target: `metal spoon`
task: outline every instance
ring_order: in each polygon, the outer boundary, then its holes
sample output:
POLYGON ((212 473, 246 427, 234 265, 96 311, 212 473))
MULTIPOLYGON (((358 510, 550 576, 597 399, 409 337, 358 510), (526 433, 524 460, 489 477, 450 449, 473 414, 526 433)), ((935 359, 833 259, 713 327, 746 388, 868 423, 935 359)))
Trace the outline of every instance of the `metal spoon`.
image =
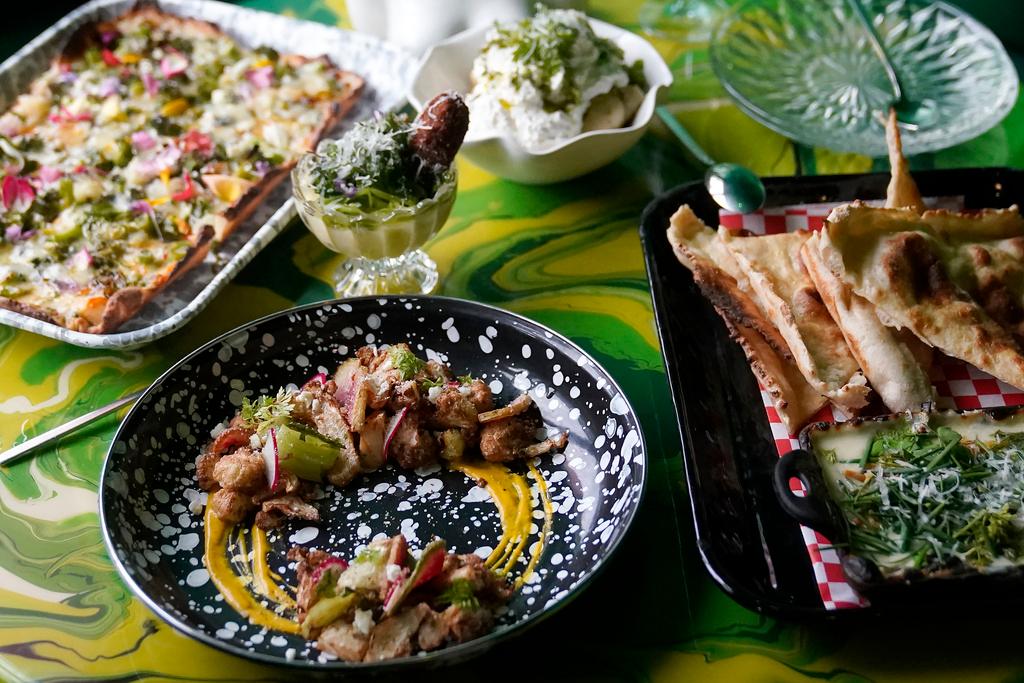
POLYGON ((868 40, 883 66, 893 94, 891 105, 896 111, 898 123, 908 130, 915 131, 935 124, 936 112, 934 103, 926 99, 919 102, 911 102, 906 98, 895 68, 865 7, 862 0, 849 0, 850 5, 858 19, 867 32, 868 40))
POLYGON ((751 170, 738 164, 717 162, 704 151, 673 114, 660 105, 655 112, 675 136, 705 168, 705 185, 709 193, 718 205, 727 210, 743 213, 750 213, 763 207, 766 197, 766 191, 759 177, 751 170))

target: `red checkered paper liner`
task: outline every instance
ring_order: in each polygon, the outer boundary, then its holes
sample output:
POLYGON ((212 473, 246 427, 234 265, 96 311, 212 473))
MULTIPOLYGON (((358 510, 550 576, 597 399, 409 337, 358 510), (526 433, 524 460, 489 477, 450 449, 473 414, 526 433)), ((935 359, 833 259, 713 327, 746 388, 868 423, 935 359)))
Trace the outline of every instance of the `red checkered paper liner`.
MULTIPOLYGON (((962 410, 1020 405, 1024 404, 1024 392, 1008 385, 964 362, 936 352, 930 377, 938 395, 937 408, 962 410)), ((822 601, 826 610, 863 607, 868 604, 846 580, 837 553, 828 539, 819 533, 801 525, 801 532, 810 558, 822 601)), ((720 225, 731 230, 745 230, 755 234, 775 234, 791 231, 820 229, 826 216, 837 203, 819 203, 765 209, 750 215, 720 211, 720 225)), ((770 396, 762 388, 761 395, 779 455, 799 447, 796 435, 790 434, 772 405, 770 396)), ((956 210, 962 209, 962 197, 927 198, 925 202, 929 207, 956 210)), ((812 421, 842 421, 842 415, 827 405, 812 421)), ((799 491, 802 487, 794 480, 794 490, 799 491)))

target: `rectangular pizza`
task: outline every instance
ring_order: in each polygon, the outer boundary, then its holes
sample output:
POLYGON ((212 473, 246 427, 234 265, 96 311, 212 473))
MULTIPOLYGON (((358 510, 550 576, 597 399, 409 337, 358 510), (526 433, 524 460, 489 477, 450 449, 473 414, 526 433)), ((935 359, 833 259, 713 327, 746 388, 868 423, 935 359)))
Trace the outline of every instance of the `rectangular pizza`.
POLYGON ((292 166, 351 108, 363 88, 362 78, 337 68, 328 59, 279 54, 270 47, 244 48, 211 23, 172 15, 146 3, 111 21, 87 24, 74 33, 59 56, 0 117, 0 216, 0 306, 78 331, 108 334, 136 314, 160 289, 202 261, 212 245, 224 239, 288 173, 292 166))

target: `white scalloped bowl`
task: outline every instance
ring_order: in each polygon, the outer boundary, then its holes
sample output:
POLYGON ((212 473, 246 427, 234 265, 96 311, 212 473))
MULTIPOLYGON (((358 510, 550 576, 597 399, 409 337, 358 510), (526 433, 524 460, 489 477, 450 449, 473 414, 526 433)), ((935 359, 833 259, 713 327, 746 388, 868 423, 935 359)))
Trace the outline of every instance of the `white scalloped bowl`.
MULTIPOLYGON (((590 18, 590 23, 597 35, 610 39, 622 48, 627 63, 642 59, 648 88, 631 125, 620 128, 586 132, 539 151, 527 150, 512 133, 472 138, 468 135, 460 150, 468 160, 496 176, 527 184, 547 184, 575 178, 607 165, 622 155, 642 137, 653 116, 659 91, 672 83, 672 75, 664 60, 651 44, 635 34, 607 23, 590 18)), ((470 91, 470 75, 473 62, 483 46, 490 26, 483 26, 465 31, 435 45, 426 53, 411 83, 408 98, 418 111, 435 95, 446 90, 454 90, 465 95, 470 91)))

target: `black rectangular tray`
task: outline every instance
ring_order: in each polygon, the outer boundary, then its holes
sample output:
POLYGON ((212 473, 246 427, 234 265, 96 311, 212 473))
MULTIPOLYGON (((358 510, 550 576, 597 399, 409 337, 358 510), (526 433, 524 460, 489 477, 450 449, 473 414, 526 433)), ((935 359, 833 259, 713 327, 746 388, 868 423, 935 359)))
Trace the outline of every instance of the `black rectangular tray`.
MULTIPOLYGON (((700 555, 713 580, 739 604, 759 612, 789 618, 845 619, 880 612, 879 608, 825 610, 798 524, 781 509, 772 488, 772 469, 779 458, 756 382, 739 346, 732 341, 716 312, 700 293, 688 270, 676 260, 666 235, 670 215, 684 202, 709 226, 718 227, 718 208, 700 181, 674 188, 652 201, 643 213, 640 231, 665 365, 677 415, 689 494, 700 555)), ((1024 201, 1024 171, 1002 168, 976 168, 919 172, 913 174, 924 197, 962 196, 967 209, 1007 207, 1024 201)), ((768 207, 810 203, 884 198, 889 174, 873 174, 764 178, 768 207)))

